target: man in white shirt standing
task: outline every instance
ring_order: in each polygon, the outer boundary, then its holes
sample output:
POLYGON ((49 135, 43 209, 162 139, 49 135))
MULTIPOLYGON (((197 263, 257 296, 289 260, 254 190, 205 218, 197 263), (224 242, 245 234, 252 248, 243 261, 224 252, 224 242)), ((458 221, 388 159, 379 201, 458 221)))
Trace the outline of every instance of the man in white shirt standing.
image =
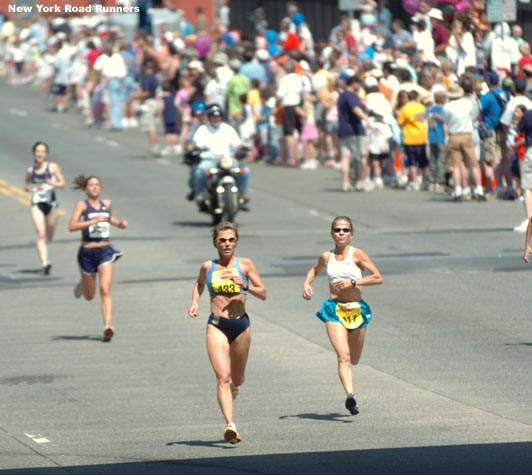
POLYGON ((296 64, 294 60, 288 59, 284 66, 286 73, 280 80, 277 92, 278 102, 283 106, 282 119, 284 142, 281 156, 288 166, 296 166, 298 157, 298 136, 301 132, 301 112, 300 105, 303 92, 311 92, 311 86, 309 80, 305 77, 295 72, 296 64))
POLYGON ((104 54, 99 56, 94 65, 94 70, 100 73, 106 85, 107 97, 105 101, 107 114, 107 126, 112 130, 122 130, 122 108, 125 101, 125 93, 124 80, 127 74, 126 66, 123 57, 117 52, 113 52, 113 45, 107 45, 104 54))
POLYGON ((463 201, 463 196, 461 170, 462 163, 470 170, 474 186, 473 197, 478 201, 486 201, 482 185, 480 168, 475 154, 472 136, 473 130, 472 110, 473 104, 468 98, 464 98, 464 92, 471 93, 473 89, 473 84, 470 78, 465 78, 460 85, 453 83, 449 88, 447 93, 449 101, 443 108, 443 120, 447 126, 448 138, 446 157, 447 165, 451 168, 454 185, 452 196, 454 201, 463 201))

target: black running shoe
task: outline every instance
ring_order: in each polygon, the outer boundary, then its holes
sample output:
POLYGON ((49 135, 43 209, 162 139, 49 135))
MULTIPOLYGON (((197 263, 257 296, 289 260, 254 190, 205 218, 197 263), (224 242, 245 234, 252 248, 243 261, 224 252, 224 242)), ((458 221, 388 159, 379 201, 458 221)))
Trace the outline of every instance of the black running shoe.
POLYGON ((352 414, 350 415, 358 415, 359 413, 359 408, 357 404, 356 400, 353 394, 350 394, 347 398, 345 402, 345 406, 347 410, 352 414))
POLYGON ((104 332, 102 340, 104 342, 110 342, 114 334, 113 328, 109 327, 105 329, 104 332))
POLYGON ((52 267, 53 266, 49 263, 44 266, 43 267, 43 275, 47 276, 50 275, 51 269, 52 267))

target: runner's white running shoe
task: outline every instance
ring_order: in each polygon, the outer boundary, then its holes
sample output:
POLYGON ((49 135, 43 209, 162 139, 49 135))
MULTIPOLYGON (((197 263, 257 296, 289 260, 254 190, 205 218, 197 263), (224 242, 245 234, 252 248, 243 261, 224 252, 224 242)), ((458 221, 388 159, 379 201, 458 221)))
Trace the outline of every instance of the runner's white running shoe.
POLYGON ((226 426, 224 434, 224 440, 232 444, 236 444, 240 442, 241 442, 241 438, 237 431, 236 425, 234 423, 230 423, 226 426))

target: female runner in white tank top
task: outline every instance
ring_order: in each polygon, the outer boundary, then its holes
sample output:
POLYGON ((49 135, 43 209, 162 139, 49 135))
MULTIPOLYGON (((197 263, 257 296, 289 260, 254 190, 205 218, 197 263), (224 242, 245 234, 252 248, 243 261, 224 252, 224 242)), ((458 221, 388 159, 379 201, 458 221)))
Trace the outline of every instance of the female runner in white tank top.
POLYGON ((347 396, 345 405, 349 412, 354 415, 359 414, 359 409, 354 393, 352 377, 351 364, 356 365, 360 359, 364 343, 366 328, 371 320, 371 311, 367 303, 362 300, 361 288, 366 286, 383 284, 383 279, 377 267, 363 250, 350 246, 354 231, 350 217, 340 216, 334 219, 331 226, 331 233, 335 246, 333 250, 323 252, 315 265, 311 267, 306 276, 303 287, 303 299, 311 300, 313 293, 311 284, 322 270, 326 268, 328 277, 330 297, 324 301, 321 308, 316 314, 326 325, 328 336, 337 355, 339 377, 347 396))

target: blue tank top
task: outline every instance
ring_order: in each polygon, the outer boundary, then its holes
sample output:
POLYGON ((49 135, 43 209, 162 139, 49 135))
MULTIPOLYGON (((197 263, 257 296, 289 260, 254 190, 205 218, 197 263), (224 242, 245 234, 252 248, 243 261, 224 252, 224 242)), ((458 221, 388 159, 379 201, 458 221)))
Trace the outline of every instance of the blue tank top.
POLYGON ((240 258, 237 257, 233 266, 225 269, 217 269, 215 260, 211 260, 211 266, 208 272, 206 280, 207 287, 211 296, 222 294, 247 294, 247 291, 243 290, 240 286, 234 283, 230 278, 238 273, 247 286, 248 282, 243 273, 240 267, 240 258))
POLYGON ((99 222, 88 227, 89 228, 82 229, 82 242, 96 242, 109 241, 110 237, 110 225, 109 221, 111 214, 109 210, 104 203, 100 199, 100 207, 98 210, 91 206, 87 199, 85 202, 86 208, 79 220, 83 222, 91 220, 100 215, 105 217, 105 221, 99 222))
MULTIPOLYGON (((39 190, 35 187, 32 187, 31 191, 32 195, 32 204, 43 203, 52 203, 56 201, 56 197, 54 188, 50 186, 39 190)), ((47 184, 47 180, 52 180, 53 176, 50 170, 50 166, 49 162, 46 162, 46 166, 43 173, 37 173, 34 166, 32 167, 31 172, 31 176, 30 181, 31 185, 38 185, 47 184)))

